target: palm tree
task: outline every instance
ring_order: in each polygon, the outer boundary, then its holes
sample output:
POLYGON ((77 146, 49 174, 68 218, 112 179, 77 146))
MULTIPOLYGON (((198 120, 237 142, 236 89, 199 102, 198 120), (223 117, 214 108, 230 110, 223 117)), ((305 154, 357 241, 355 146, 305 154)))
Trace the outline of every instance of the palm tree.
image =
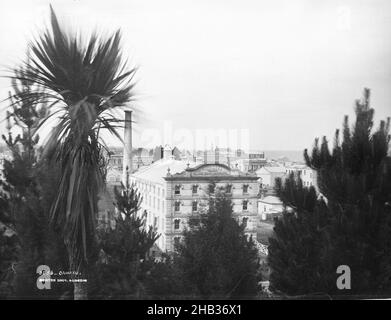
MULTIPOLYGON (((50 123, 55 125, 46 139, 44 149, 53 161, 59 162, 61 169, 61 177, 58 189, 58 193, 51 210, 53 224, 60 227, 68 253, 70 269, 79 273, 83 279, 88 276, 89 249, 94 242, 98 192, 104 186, 103 153, 106 147, 100 133, 104 128, 121 140, 116 128, 121 127, 117 109, 123 108, 135 98, 133 93, 135 68, 128 69, 126 62, 122 59, 120 47, 120 31, 104 40, 95 33, 84 42, 74 33, 66 32, 60 25, 51 6, 51 26, 29 44, 29 56, 18 69, 22 68, 23 72, 16 72, 11 78, 27 82, 36 89, 12 98, 35 104, 47 104, 49 112, 39 124, 37 130, 48 127, 50 123)), ((74 299, 83 299, 87 298, 87 288, 85 284, 74 282, 74 299)))

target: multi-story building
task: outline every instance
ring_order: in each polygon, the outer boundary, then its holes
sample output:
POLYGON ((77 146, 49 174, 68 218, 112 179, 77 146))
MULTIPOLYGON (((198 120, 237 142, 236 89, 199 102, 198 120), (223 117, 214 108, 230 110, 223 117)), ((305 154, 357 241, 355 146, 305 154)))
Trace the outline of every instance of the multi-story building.
POLYGON ((203 151, 203 163, 206 164, 210 164, 217 163, 224 164, 228 166, 232 166, 236 159, 236 154, 232 149, 228 148, 222 148, 216 147, 216 148, 208 150, 203 151))
POLYGON ((174 159, 169 151, 165 152, 164 158, 155 162, 149 166, 134 173, 130 178, 131 182, 135 184, 143 197, 142 210, 147 216, 147 224, 154 226, 161 235, 157 241, 158 247, 163 251, 173 251, 175 242, 180 241, 184 230, 188 227, 190 219, 197 219, 199 215, 206 207, 209 198, 210 184, 218 188, 223 187, 232 197, 234 215, 238 221, 246 226, 245 233, 256 238, 256 229, 258 209, 257 198, 259 190, 258 178, 255 174, 244 173, 236 169, 232 169, 226 165, 217 163, 211 164, 204 164, 188 163, 174 159))
POLYGON ((285 163, 284 165, 276 166, 265 166, 260 169, 256 171, 257 176, 260 177, 260 181, 263 188, 268 189, 274 189, 275 185, 275 179, 277 178, 286 179, 289 175, 293 173, 296 177, 300 177, 305 187, 309 187, 314 186, 317 190, 316 177, 316 171, 305 165, 304 164, 290 163, 289 164, 285 163))
MULTIPOLYGON (((151 150, 146 149, 142 148, 138 148, 134 150, 132 150, 132 170, 136 170, 141 167, 150 165, 153 161, 153 151, 151 150)), ((113 169, 123 170, 123 161, 124 157, 123 152, 112 152, 108 158, 108 164, 109 168, 115 168, 113 169)))
POLYGON ((294 173, 296 176, 300 176, 301 180, 302 180, 305 187, 309 187, 314 186, 317 190, 316 175, 316 171, 307 166, 303 164, 291 164, 285 166, 287 175, 294 173))
POLYGON ((249 157, 237 159, 236 162, 237 165, 239 170, 246 172, 254 172, 266 165, 267 161, 265 158, 265 154, 261 152, 257 153, 249 153, 248 156, 249 157))
POLYGON ((260 181, 262 188, 269 189, 274 189, 275 185, 275 182, 276 178, 284 178, 286 174, 286 168, 282 166, 264 166, 256 171, 256 175, 260 178, 260 181))

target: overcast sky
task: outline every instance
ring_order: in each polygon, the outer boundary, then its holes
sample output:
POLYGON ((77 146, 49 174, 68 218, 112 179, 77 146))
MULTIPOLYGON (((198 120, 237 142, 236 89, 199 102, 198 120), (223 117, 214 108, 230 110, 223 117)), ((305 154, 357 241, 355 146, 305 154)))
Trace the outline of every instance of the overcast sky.
MULTIPOLYGON (((144 112, 137 117, 136 146, 140 141, 138 134, 149 128, 161 128, 165 120, 171 121, 173 128, 196 129, 248 129, 251 148, 274 150, 301 150, 312 145, 314 137, 325 135, 331 137, 336 127, 340 127, 345 114, 353 115, 354 100, 360 97, 364 86, 372 88, 372 105, 375 109, 377 120, 391 115, 391 0, 316 1, 248 0, 112 0, 108 1, 86 0, 0 0, 0 63, 2 68, 15 65, 25 52, 27 41, 47 23, 51 2, 62 22, 88 32, 95 28, 108 33, 120 28, 123 34, 124 55, 130 57, 132 63, 139 65, 137 92, 139 96, 137 107, 144 112)), ((0 96, 5 99, 9 85, 7 79, 0 79, 0 96)), ((4 133, 4 122, 0 127, 4 133)))

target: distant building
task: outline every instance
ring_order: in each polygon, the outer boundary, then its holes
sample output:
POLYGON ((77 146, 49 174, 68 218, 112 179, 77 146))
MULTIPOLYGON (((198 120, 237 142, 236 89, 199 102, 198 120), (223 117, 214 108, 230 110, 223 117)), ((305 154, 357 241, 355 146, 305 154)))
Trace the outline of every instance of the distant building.
POLYGON ((307 166, 303 164, 291 164, 285 166, 287 175, 293 173, 297 176, 300 176, 301 180, 302 180, 305 187, 309 187, 314 186, 317 191, 318 191, 317 182, 317 175, 316 171, 307 166))
MULTIPOLYGON (((157 161, 158 160, 163 159, 165 150, 162 146, 156 146, 153 152, 153 162, 157 161)), ((173 147, 175 148, 170 149, 171 154, 175 160, 181 160, 182 156, 180 151, 177 147, 173 147)))
POLYGON ((236 162, 238 169, 245 172, 254 172, 258 170, 267 164, 267 160, 265 158, 265 154, 261 152, 259 153, 249 153, 248 156, 249 157, 237 159, 236 162))
POLYGON ((271 167, 267 166, 264 166, 256 171, 256 175, 260 178, 260 181, 262 188, 269 189, 274 189, 275 185, 275 179, 278 178, 284 178, 286 174, 286 170, 285 167, 279 166, 275 166, 271 167))
MULTIPOLYGON (((208 150, 203 151, 202 153, 203 163, 206 164, 212 164, 217 163, 226 165, 230 167, 234 167, 235 162, 237 158, 237 152, 229 148, 224 148, 216 147, 216 148, 208 150)), ((199 155, 199 153, 196 154, 199 155)))
POLYGON ((265 189, 275 189, 275 179, 280 177, 283 181, 293 173, 297 177, 301 178, 305 187, 309 187, 314 186, 317 191, 318 191, 316 180, 317 178, 316 171, 312 169, 304 164, 290 163, 285 163, 285 165, 275 166, 265 166, 260 169, 256 171, 257 176, 260 177, 261 186, 265 189))
POLYGON ((258 200, 258 213, 261 219, 261 220, 265 220, 272 219, 275 217, 280 215, 283 211, 283 204, 281 200, 277 197, 272 195, 268 195, 259 199, 258 200))
MULTIPOLYGON (((146 166, 150 165, 153 161, 153 154, 150 150, 142 148, 139 148, 132 150, 132 165, 133 171, 138 169, 144 166, 146 166)), ((121 152, 111 153, 108 159, 108 165, 111 169, 112 168, 120 170, 123 170, 123 152, 121 152)))

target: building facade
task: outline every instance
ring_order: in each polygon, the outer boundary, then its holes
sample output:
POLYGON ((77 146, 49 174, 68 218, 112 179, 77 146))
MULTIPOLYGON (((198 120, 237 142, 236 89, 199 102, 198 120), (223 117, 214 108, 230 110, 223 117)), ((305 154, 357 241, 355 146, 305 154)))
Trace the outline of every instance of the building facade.
POLYGON ((252 174, 242 172, 231 168, 223 164, 203 164, 189 163, 172 159, 164 158, 154 163, 148 167, 133 174, 130 179, 138 189, 143 197, 142 211, 147 217, 147 224, 155 227, 160 236, 156 243, 161 251, 170 251, 174 250, 175 243, 181 241, 184 231, 189 225, 190 219, 197 219, 206 208, 209 197, 209 187, 212 183, 217 188, 225 188, 226 192, 230 194, 232 198, 234 215, 238 221, 246 226, 245 231, 247 235, 251 235, 256 239, 256 229, 258 210, 257 197, 259 190, 258 177, 252 174))
POLYGON ((216 190, 222 188, 225 192, 231 196, 233 207, 233 213, 238 222, 245 225, 245 233, 249 236, 256 238, 257 210, 257 197, 259 190, 258 177, 229 167, 223 164, 218 163, 216 164, 203 164, 192 168, 188 167, 185 171, 175 174, 168 173, 164 180, 167 182, 167 189, 166 234, 166 248, 171 251, 174 247, 175 243, 181 241, 182 236, 184 229, 188 226, 190 219, 197 219, 206 207, 211 192, 216 192, 209 189, 212 184, 216 190))
POLYGON ((282 166, 275 166, 271 167, 267 166, 264 166, 256 171, 256 175, 260 178, 260 181, 262 188, 267 189, 274 189, 275 185, 275 182, 276 178, 281 178, 283 179, 286 175, 286 168, 282 166))
POLYGON ((316 171, 305 165, 296 164, 292 164, 290 165, 286 165, 286 174, 288 175, 292 173, 300 177, 305 187, 311 187, 311 186, 315 187, 316 190, 317 188, 317 184, 316 182, 317 178, 316 171))
POLYGON ((281 200, 276 196, 271 195, 267 195, 263 197, 261 197, 258 201, 258 212, 261 219, 262 220, 273 220, 273 218, 279 216, 283 211, 283 204, 281 200))
POLYGON ((247 157, 245 158, 241 158, 236 160, 236 166, 237 164, 239 170, 246 172, 255 172, 266 165, 267 161, 263 152, 258 152, 260 153, 249 153, 247 157))

